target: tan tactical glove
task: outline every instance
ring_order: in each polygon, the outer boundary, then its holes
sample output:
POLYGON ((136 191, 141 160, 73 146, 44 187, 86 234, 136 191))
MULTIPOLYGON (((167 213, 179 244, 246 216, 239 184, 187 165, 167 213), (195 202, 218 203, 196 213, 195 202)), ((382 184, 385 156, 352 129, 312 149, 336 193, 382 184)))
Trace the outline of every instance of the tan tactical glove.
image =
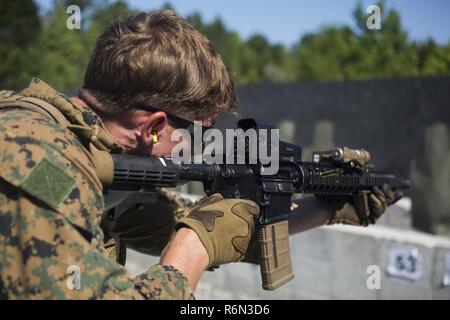
POLYGON ((254 218, 259 215, 259 208, 253 201, 238 199, 225 199, 219 194, 214 194, 209 197, 202 199, 189 213, 185 218, 180 219, 176 226, 176 230, 183 227, 189 227, 196 233, 205 247, 209 257, 209 263, 208 267, 216 267, 222 264, 239 261, 244 257, 251 237, 254 230, 254 218))
POLYGON ((372 192, 361 193, 352 197, 345 197, 325 196, 315 196, 335 210, 334 217, 328 221, 328 224, 334 224, 339 223, 362 226, 366 226, 370 223, 375 224, 377 219, 384 213, 387 207, 393 204, 403 197, 403 192, 399 191, 394 191, 386 184, 381 187, 383 188, 374 187, 372 192))

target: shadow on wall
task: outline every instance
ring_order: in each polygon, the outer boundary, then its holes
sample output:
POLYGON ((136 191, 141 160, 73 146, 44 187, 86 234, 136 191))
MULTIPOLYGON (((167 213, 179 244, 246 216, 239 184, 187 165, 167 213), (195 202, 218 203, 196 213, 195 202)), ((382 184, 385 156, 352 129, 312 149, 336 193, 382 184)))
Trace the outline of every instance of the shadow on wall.
POLYGON ((425 136, 425 144, 422 154, 412 161, 411 166, 411 179, 413 184, 413 188, 411 193, 413 200, 413 205, 412 212, 414 225, 424 231, 450 235, 450 154, 449 131, 447 126, 442 123, 436 123, 427 128, 425 136))

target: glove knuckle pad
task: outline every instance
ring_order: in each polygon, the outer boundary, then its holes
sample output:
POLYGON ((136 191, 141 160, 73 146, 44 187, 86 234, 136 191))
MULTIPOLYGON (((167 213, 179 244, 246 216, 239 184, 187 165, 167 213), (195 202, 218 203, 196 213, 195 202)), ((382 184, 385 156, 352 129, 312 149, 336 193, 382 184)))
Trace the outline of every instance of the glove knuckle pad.
POLYGON ((216 219, 224 216, 224 212, 223 211, 215 210, 193 210, 189 215, 189 217, 199 220, 205 227, 207 231, 211 232, 214 230, 215 222, 216 219))
POLYGON ((241 237, 242 236, 237 236, 232 239, 232 243, 235 248, 241 255, 245 254, 245 253, 247 249, 249 240, 249 236, 241 237))

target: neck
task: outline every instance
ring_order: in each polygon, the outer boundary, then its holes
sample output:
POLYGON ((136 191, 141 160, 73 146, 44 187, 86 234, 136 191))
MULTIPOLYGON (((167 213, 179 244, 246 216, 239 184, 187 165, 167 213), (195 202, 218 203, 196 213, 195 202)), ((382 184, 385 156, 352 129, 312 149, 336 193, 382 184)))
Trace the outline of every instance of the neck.
POLYGON ((125 128, 118 123, 113 121, 106 121, 104 124, 115 141, 121 145, 128 150, 132 150, 138 147, 137 137, 137 133, 136 131, 125 128))
MULTIPOLYGON (((124 127, 115 121, 104 119, 102 119, 105 127, 109 133, 113 138, 115 142, 119 144, 128 150, 132 150, 136 148, 138 144, 136 134, 135 132, 124 127)), ((72 97, 71 99, 72 103, 74 103, 85 108, 99 103, 91 94, 86 91, 81 91, 79 97, 72 97)))
POLYGON ((97 110, 101 110, 101 104, 88 90, 81 88, 78 94, 78 100, 82 101, 82 103, 86 105, 91 107, 94 111, 97 110))

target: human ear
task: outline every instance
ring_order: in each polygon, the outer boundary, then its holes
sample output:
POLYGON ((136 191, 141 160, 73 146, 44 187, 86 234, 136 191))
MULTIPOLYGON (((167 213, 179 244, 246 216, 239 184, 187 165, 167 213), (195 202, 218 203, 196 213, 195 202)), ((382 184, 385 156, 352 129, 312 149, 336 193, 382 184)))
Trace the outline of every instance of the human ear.
POLYGON ((161 111, 150 114, 141 126, 141 138, 144 145, 149 145, 154 144, 160 141, 159 136, 161 131, 167 124, 167 115, 161 111))

